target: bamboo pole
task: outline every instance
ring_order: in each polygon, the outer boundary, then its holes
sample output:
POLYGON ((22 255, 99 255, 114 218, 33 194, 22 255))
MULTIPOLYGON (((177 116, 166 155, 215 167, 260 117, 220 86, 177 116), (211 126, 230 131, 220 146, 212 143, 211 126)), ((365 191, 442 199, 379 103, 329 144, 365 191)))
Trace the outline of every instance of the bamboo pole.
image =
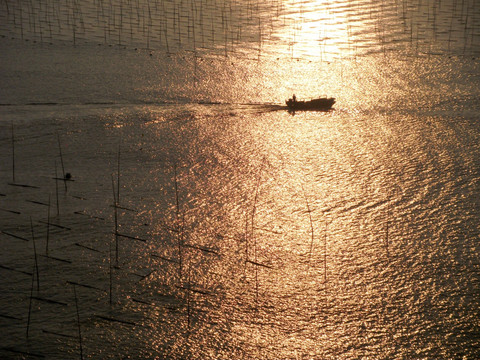
POLYGON ((389 226, 390 212, 390 208, 388 205, 387 210, 386 218, 385 231, 385 243, 387 260, 389 260, 390 255, 389 252, 389 226))
POLYGON ((190 330, 191 318, 191 307, 190 303, 191 299, 190 300, 191 294, 190 295, 191 281, 191 269, 189 265, 188 274, 188 281, 187 300, 187 326, 188 330, 190 330))
POLYGON ((302 188, 306 203, 308 215, 309 215, 309 219, 311 231, 311 240, 309 254, 309 262, 311 261, 311 257, 313 249, 314 239, 314 229, 313 222, 311 214, 311 210, 309 204, 307 196, 303 187, 302 185, 302 188))
POLYGON ((55 179, 56 195, 56 199, 57 217, 59 214, 59 199, 58 178, 57 163, 55 159, 55 179))
MULTIPOLYGON (((249 260, 249 250, 248 231, 248 225, 249 221, 248 214, 248 208, 246 208, 245 211, 245 237, 244 235, 245 243, 245 268, 244 266, 245 276, 246 274, 246 265, 249 260)), ((245 202, 247 202, 247 199, 245 199, 245 202)))
POLYGON ((327 285, 327 236, 328 224, 328 220, 326 217, 325 221, 325 225, 324 244, 324 279, 325 289, 327 285))
POLYGON ((112 305, 113 301, 113 285, 112 287, 113 281, 113 272, 112 267, 113 269, 112 262, 112 244, 110 239, 109 244, 109 302, 110 306, 112 305))
POLYGON ((120 150, 121 146, 120 143, 118 147, 117 164, 117 193, 116 202, 119 206, 120 204, 120 150))
POLYGON ((179 279, 180 281, 182 277, 183 267, 183 253, 182 248, 184 247, 185 239, 185 210, 182 215, 182 219, 181 228, 178 233, 178 253, 179 273, 179 279))
POLYGON ((11 125, 11 132, 12 150, 12 182, 15 183, 15 143, 14 128, 14 124, 12 120, 11 125))
MULTIPOLYGON (((253 239, 254 253, 254 261, 257 265, 258 264, 257 255, 257 240, 255 236, 254 235, 254 221, 256 210, 259 193, 260 184, 261 182, 261 177, 265 160, 265 158, 262 163, 262 166, 259 172, 256 187, 254 200, 251 217, 251 238, 253 239)), ((258 266, 255 266, 255 287, 256 301, 258 301, 258 292, 259 288, 258 281, 258 266)))
POLYGON ((111 175, 112 183, 113 198, 114 216, 114 225, 115 245, 115 263, 117 267, 118 265, 118 203, 116 197, 114 180, 113 175, 111 175))
POLYGON ((59 153, 61 162, 62 172, 62 176, 64 183, 65 188, 65 192, 67 192, 67 185, 66 181, 64 164, 62 152, 61 146, 59 133, 57 131, 57 137, 59 149, 59 153))
POLYGON ((180 211, 179 204, 178 186, 177 175, 177 166, 175 162, 174 164, 174 181, 175 193, 176 209, 176 213, 177 221, 179 216, 180 211))
POLYGON ((80 322, 80 318, 78 305, 78 301, 75 284, 72 284, 73 286, 75 302, 76 307, 77 323, 78 329, 79 343, 80 355, 80 359, 83 360, 83 352, 82 339, 80 322))
POLYGON ((29 331, 31 318, 32 302, 33 298, 33 292, 34 284, 35 270, 36 266, 34 263, 34 268, 32 272, 31 286, 31 290, 29 304, 28 316, 27 320, 26 339, 28 340, 29 335, 29 331))
POLYGON ((46 254, 48 257, 49 244, 50 220, 50 212, 51 198, 49 193, 48 203, 47 220, 47 224, 46 241, 46 254))
POLYGON ((37 293, 39 290, 39 274, 38 259, 37 255, 35 239, 34 235, 32 218, 30 216, 30 220, 32 239, 33 243, 34 255, 34 262, 36 271, 37 279, 37 293))

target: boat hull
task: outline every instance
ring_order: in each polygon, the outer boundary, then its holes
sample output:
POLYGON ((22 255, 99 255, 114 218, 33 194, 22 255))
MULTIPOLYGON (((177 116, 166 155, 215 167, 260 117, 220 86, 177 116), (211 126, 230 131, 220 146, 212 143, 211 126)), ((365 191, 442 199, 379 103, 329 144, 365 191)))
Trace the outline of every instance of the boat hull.
POLYGON ((291 99, 287 100, 286 104, 290 111, 295 111, 306 110, 327 111, 331 109, 335 102, 335 98, 320 98, 307 101, 299 101, 291 99))

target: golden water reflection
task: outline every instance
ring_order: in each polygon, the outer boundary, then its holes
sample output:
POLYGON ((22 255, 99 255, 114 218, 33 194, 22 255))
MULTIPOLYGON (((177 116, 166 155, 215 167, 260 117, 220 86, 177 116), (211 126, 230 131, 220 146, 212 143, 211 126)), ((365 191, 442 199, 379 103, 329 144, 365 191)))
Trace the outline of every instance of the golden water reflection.
POLYGON ((75 8, 64 2, 47 6, 42 2, 3 4, 1 15, 0 36, 45 44, 61 43, 111 45, 169 53, 188 51, 233 55, 260 56, 266 52, 275 56, 284 54, 294 58, 309 57, 330 61, 335 58, 354 57, 372 53, 383 53, 393 50, 407 51, 416 54, 451 54, 478 55, 478 9, 475 0, 420 1, 396 0, 378 1, 374 0, 352 1, 293 0, 251 1, 244 3, 236 0, 222 1, 157 1, 152 5, 149 1, 141 0, 126 4, 122 1, 99 2, 88 0, 75 8))
MULTIPOLYGON (((273 33, 271 37, 279 39, 280 44, 288 44, 288 51, 283 54, 296 58, 305 56, 323 59, 328 61, 335 57, 349 56, 350 36, 351 36, 350 29, 354 24, 349 17, 349 13, 345 8, 343 3, 334 3, 322 1, 314 1, 307 3, 297 0, 284 2, 285 12, 283 22, 283 26, 279 26, 273 33)), ((271 49, 271 53, 281 53, 277 50, 271 49)))
POLYGON ((475 17, 478 15, 468 15, 469 11, 478 14, 478 10, 472 1, 460 2, 453 0, 442 4, 432 1, 414 3, 406 1, 324 1, 320 0, 310 1, 291 0, 283 3, 283 11, 276 24, 265 37, 265 48, 272 54, 281 54, 295 58, 307 57, 324 61, 330 61, 340 58, 352 58, 374 53, 387 53, 392 50, 411 52, 418 54, 436 54, 454 50, 465 54, 479 39, 475 17))
MULTIPOLYGON (((180 348, 190 347, 199 352, 205 338, 217 340, 216 346, 226 351, 235 351, 253 358, 296 357, 352 357, 376 355, 386 358, 411 354, 411 349, 404 346, 405 342, 412 343, 426 356, 436 353, 428 344, 447 332, 450 325, 459 328, 455 321, 437 322, 438 314, 449 309, 444 300, 456 285, 436 275, 438 266, 446 266, 443 250, 430 235, 431 231, 445 231, 451 225, 450 212, 457 207, 455 198, 440 191, 437 176, 448 182, 458 182, 454 177, 444 175, 438 167, 443 158, 442 152, 456 151, 449 144, 437 156, 430 152, 437 136, 429 131, 440 126, 433 117, 426 124, 414 116, 395 114, 304 113, 293 117, 286 112, 270 112, 248 115, 241 111, 218 114, 213 122, 198 108, 181 136, 193 142, 182 156, 178 174, 182 205, 185 209, 185 243, 184 260, 193 272, 182 280, 204 294, 195 293, 191 338, 176 334, 180 348), (428 211, 432 206, 440 222, 436 230, 428 211), (428 319, 418 315, 418 311, 428 311, 428 319), (447 209, 441 210, 440 203, 447 204, 447 209), (227 335, 219 336, 219 331, 227 331, 227 335), (213 291, 216 296, 204 295, 213 291)), ((464 240, 472 241, 474 213, 469 213, 467 222, 470 235, 464 240)), ((165 258, 176 258, 176 247, 164 246, 165 258)), ((449 344, 439 352, 449 353, 449 344)), ((457 174, 465 166, 458 163, 457 174)))
MULTIPOLYGON (((37 332, 28 340, 44 354, 78 353, 78 338, 46 340, 41 328, 53 329, 67 321, 64 333, 68 335, 77 327, 70 287, 64 292, 67 280, 85 284, 80 295, 81 328, 87 356, 129 354, 142 358, 249 358, 253 359, 302 358, 449 358, 478 356, 479 281, 478 276, 479 192, 478 63, 462 57, 404 55, 402 48, 421 46, 432 34, 423 34, 412 19, 400 33, 403 13, 411 20, 423 3, 378 1, 248 2, 246 14, 224 7, 211 13, 223 15, 224 23, 241 14, 253 39, 241 50, 231 50, 236 27, 224 25, 222 39, 199 51, 201 33, 194 2, 163 2, 176 10, 187 9, 184 31, 169 28, 168 17, 163 36, 195 52, 171 55, 107 49, 109 63, 118 66, 114 92, 126 102, 115 106, 85 105, 58 106, 38 122, 28 123, 30 107, 25 106, 12 116, 22 125, 17 140, 20 163, 29 163, 19 173, 42 187, 37 193, 3 190, 3 209, 18 209, 44 219, 30 199, 43 198, 51 187, 51 159, 58 159, 56 130, 60 126, 66 162, 76 177, 61 200, 63 214, 54 220, 69 225, 52 236, 51 252, 72 262, 41 262, 42 296, 63 301, 66 317, 46 308, 34 312, 37 332), (279 105, 294 92, 300 97, 328 95, 338 98, 334 111, 289 113, 279 105), (112 254, 119 236, 119 262, 112 267, 112 254)), ((4 278, 10 299, 16 296, 21 285, 22 302, 5 301, 6 312, 21 320, 30 299, 31 278, 18 271, 13 278, 4 278)), ((3 233, 5 264, 31 271, 32 247, 15 244, 3 233)), ((472 2, 463 1, 433 9, 427 23, 464 17, 472 2), (460 8, 449 17, 444 13, 454 5, 460 8)), ((2 226, 27 238, 31 233, 28 221, 7 210, 2 226)), ((24 329, 11 319, 6 324, 15 334, 6 345, 24 345, 24 329)), ((79 79, 87 72, 93 79, 106 68, 86 62, 79 79)), ((452 31, 463 44, 473 44, 471 28, 464 25, 465 32, 452 31)), ((10 137, 3 137, 1 154, 5 163, 10 162, 10 137)), ((44 220, 34 225, 44 242, 46 229, 44 220)), ((72 54, 85 60, 89 57, 78 50, 72 54)), ((2 170, 3 184, 8 184, 7 170, 2 170)))

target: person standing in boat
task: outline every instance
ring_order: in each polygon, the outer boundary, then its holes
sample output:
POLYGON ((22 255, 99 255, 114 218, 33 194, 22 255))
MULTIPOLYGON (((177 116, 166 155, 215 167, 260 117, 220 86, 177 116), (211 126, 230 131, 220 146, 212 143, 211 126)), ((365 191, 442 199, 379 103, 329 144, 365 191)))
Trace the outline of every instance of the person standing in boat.
POLYGON ((296 96, 294 93, 292 98, 294 103, 296 103, 296 96))

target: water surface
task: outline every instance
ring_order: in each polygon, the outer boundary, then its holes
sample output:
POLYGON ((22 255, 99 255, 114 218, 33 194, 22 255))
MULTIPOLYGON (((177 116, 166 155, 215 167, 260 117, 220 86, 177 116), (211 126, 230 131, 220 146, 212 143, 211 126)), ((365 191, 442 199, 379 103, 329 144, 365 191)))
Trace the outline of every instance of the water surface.
POLYGON ((226 359, 477 358, 479 354, 479 203, 480 177, 478 23, 480 8, 472 1, 284 1, 194 1, 28 2, 2 2, 0 114, 0 219, 2 309, 0 319, 5 334, 0 343, 3 358, 219 358, 226 359), (295 92, 298 97, 333 96, 338 100, 331 112, 287 112, 282 101, 295 92), (73 181, 55 180, 69 171, 73 181))

